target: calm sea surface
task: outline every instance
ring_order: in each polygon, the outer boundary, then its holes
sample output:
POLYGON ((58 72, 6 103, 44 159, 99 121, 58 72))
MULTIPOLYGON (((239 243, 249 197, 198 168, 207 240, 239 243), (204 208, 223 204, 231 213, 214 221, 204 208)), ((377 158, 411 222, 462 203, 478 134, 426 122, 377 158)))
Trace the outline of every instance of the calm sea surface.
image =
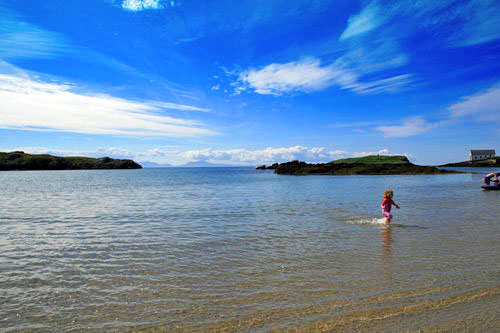
POLYGON ((481 191, 480 177, 488 170, 476 170, 481 174, 410 176, 281 176, 248 168, 167 168, 159 169, 94 171, 0 172, 0 332, 250 332, 289 331, 293 332, 378 331, 464 331, 495 332, 500 324, 500 192, 481 191), (394 200, 401 206, 390 228, 383 226, 379 207, 384 190, 389 187, 395 190, 394 200))

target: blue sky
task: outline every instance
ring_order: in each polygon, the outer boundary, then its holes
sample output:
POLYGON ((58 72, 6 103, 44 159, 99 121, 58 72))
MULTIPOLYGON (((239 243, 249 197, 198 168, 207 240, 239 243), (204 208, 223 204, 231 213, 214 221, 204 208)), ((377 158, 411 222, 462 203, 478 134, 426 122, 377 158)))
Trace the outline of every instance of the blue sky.
POLYGON ((465 160, 469 149, 500 149, 500 2, 492 0, 458 1, 334 1, 270 0, 232 1, 156 0, 16 1, 0 0, 0 151, 23 150, 27 152, 66 155, 107 156, 174 164, 197 160, 240 165, 252 165, 298 159, 315 162, 369 154, 404 154, 417 164, 433 164, 465 160))

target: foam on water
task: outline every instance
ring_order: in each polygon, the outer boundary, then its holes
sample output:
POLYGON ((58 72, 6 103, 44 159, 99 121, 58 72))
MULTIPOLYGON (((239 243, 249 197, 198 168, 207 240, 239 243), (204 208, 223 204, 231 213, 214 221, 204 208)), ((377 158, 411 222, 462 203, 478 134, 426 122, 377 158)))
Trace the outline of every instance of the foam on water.
POLYGON ((354 219, 346 222, 349 224, 353 224, 368 225, 385 225, 385 218, 360 218, 362 219, 357 218, 359 219, 354 219))

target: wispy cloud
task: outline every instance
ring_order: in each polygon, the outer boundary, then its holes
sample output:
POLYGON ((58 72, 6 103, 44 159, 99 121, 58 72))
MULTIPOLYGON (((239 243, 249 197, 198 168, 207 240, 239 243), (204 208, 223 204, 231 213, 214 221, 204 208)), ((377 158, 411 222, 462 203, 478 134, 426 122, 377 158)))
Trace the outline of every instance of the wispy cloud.
POLYGON ((417 135, 428 132, 433 129, 440 126, 445 124, 440 122, 434 123, 429 123, 423 118, 419 116, 415 116, 405 120, 402 125, 380 126, 375 128, 378 130, 383 132, 384 136, 389 138, 396 137, 408 137, 417 135))
MULTIPOLYGON (((462 97, 460 101, 448 107, 449 114, 445 119, 438 121, 430 122, 420 116, 411 117, 403 121, 401 125, 376 126, 375 129, 383 132, 385 137, 409 137, 423 134, 435 129, 454 124, 464 119, 469 119, 480 122, 488 122, 496 124, 500 124, 500 83, 490 88, 476 94, 462 97)), ((344 125, 341 123, 337 127, 348 127, 348 122, 344 125)), ((368 121, 366 124, 369 125, 368 121)))
POLYGON ((358 14, 354 15, 349 18, 347 27, 344 31, 340 37, 340 41, 372 30, 384 23, 386 19, 384 12, 375 2, 371 2, 358 14))
POLYGON ((160 2, 160 0, 124 0, 122 4, 122 8, 127 10, 134 11, 140 11, 150 9, 161 9, 164 7, 163 6, 160 2))
MULTIPOLYGON (((105 95, 87 95, 75 92, 75 87, 68 85, 35 81, 27 77, 20 77, 9 75, 0 75, 0 128, 37 131, 60 131, 78 133, 141 136, 193 137, 218 134, 216 132, 205 128, 199 123, 195 121, 159 115, 161 103, 152 104, 137 102, 105 95)), ((166 103, 169 108, 194 110, 201 109, 192 106, 166 103)))
POLYGON ((397 92, 402 90, 406 87, 413 82, 412 74, 404 74, 387 78, 364 83, 362 82, 356 82, 347 85, 342 88, 346 89, 350 89, 361 94, 375 94, 385 92, 397 92))
POLYGON ((144 76, 133 68, 115 59, 104 54, 76 44, 57 32, 50 31, 24 21, 22 16, 15 12, 6 9, 0 6, 0 39, 0 70, 9 62, 21 59, 53 59, 61 57, 65 58, 69 57, 73 60, 96 63, 107 67, 116 69, 124 73, 132 74, 138 76, 144 76))
POLYGON ((493 122, 500 122, 500 84, 497 85, 479 93, 469 96, 463 97, 461 101, 450 106, 449 109, 451 113, 451 116, 455 118, 468 117, 478 121, 493 122))
MULTIPOLYGON (((500 38, 500 15, 498 14, 500 10, 500 2, 493 0, 471 0, 473 1, 453 2, 451 5, 440 12, 435 13, 431 22, 435 23, 435 28, 447 34, 446 39, 448 46, 457 47, 470 46, 485 43, 500 38)), ((450 1, 444 2, 450 4, 450 1)))
POLYGON ((62 55, 70 53, 74 46, 69 42, 60 34, 48 31, 23 21, 20 16, 13 12, 4 8, 0 7, 0 17, 2 17, 0 24, 0 59, 6 60, 18 58, 50 58, 56 55, 62 55))
POLYGON ((447 0, 435 1, 431 0, 413 1, 402 0, 383 3, 377 0, 366 3, 359 13, 353 15, 349 18, 345 29, 338 40, 344 41, 356 37, 371 37, 377 28, 377 37, 382 36, 386 39, 390 38, 397 40, 417 32, 421 33, 425 31, 434 37, 444 41, 440 46, 451 47, 471 46, 487 42, 500 38, 500 2, 493 0, 477 0, 465 1, 447 0))
POLYGON ((278 95, 284 92, 299 91, 310 91, 319 90, 332 84, 336 76, 336 72, 329 67, 322 67, 319 60, 311 58, 300 61, 283 64, 271 64, 259 69, 251 69, 240 74, 240 80, 244 82, 254 89, 256 93, 263 94, 271 94, 278 95))
POLYGON ((347 40, 341 43, 344 51, 334 59, 320 61, 317 57, 310 57, 286 63, 274 63, 258 68, 253 68, 240 72, 238 80, 241 84, 236 89, 251 89, 256 93, 278 95, 291 92, 309 92, 321 90, 332 86, 362 94, 393 93, 410 88, 415 79, 414 74, 396 70, 410 63, 410 58, 402 49, 398 41, 382 38, 362 42, 347 40))
POLYGON ((346 43, 347 45, 346 52, 336 59, 334 63, 335 67, 354 72, 360 75, 369 74, 397 68, 407 65, 410 61, 409 57, 402 49, 398 42, 390 40, 379 40, 375 42, 371 42, 359 43, 350 41, 346 43))
POLYGON ((339 122, 331 124, 326 127, 331 128, 343 128, 362 127, 367 127, 372 126, 381 125, 381 121, 356 121, 354 122, 339 122))
POLYGON ((150 101, 146 103, 149 105, 155 106, 160 108, 171 109, 186 111, 210 112, 210 110, 211 109, 192 106, 166 102, 150 101))
POLYGON ((308 58, 304 60, 282 64, 271 64, 259 69, 252 69, 242 72, 239 76, 239 80, 243 85, 236 88, 238 92, 250 88, 256 93, 261 94, 279 95, 286 93, 297 91, 304 92, 310 92, 320 90, 334 85, 344 89, 348 89, 361 94, 368 94, 386 92, 397 92, 412 81, 412 74, 407 74, 399 75, 371 81, 363 81, 361 78, 361 73, 346 68, 339 62, 329 65, 322 66, 319 60, 314 58, 308 58))

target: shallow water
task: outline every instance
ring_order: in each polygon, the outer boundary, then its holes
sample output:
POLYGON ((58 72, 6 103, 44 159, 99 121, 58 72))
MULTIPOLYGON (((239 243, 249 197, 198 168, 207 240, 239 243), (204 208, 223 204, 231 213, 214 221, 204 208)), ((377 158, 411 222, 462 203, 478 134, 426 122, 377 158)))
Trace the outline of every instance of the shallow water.
POLYGON ((281 176, 248 168, 167 168, 138 170, 14 172, 0 172, 0 332, 32 331, 41 332, 75 331, 166 332, 267 332, 272 330, 301 332, 334 331, 495 331, 500 323, 499 241, 500 193, 480 190, 480 178, 486 169, 477 174, 406 176, 281 176), (394 225, 383 226, 379 206, 384 190, 392 187, 401 210, 394 210, 394 225))

